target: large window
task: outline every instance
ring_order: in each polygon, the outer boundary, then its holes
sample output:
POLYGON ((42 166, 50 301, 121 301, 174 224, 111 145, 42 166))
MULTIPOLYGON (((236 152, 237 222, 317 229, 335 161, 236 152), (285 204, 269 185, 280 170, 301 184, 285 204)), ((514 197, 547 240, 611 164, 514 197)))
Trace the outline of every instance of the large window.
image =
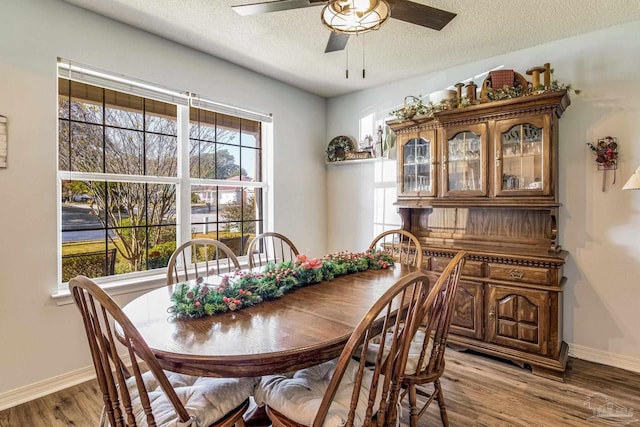
POLYGON ((261 121, 202 108, 189 107, 188 97, 175 103, 160 92, 158 97, 146 86, 144 96, 112 88, 123 84, 100 77, 101 86, 65 76, 59 78, 58 116, 59 120, 58 154, 60 193, 61 227, 60 271, 62 283, 78 274, 99 277, 141 272, 166 267, 168 259, 179 243, 189 238, 208 237, 223 241, 239 256, 243 255, 250 238, 263 230, 264 215, 263 204, 262 154, 263 126, 261 121))

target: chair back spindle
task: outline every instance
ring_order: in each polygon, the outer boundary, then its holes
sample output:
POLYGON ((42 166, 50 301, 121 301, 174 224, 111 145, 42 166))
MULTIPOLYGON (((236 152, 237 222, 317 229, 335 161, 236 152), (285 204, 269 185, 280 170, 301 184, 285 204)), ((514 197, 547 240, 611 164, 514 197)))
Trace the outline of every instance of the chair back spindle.
POLYGON ((232 249, 218 240, 205 238, 191 240, 179 246, 174 252, 168 261, 167 270, 167 284, 172 284, 185 282, 212 275, 217 275, 230 274, 240 269, 240 264, 232 249))
POLYGON ((386 231, 376 236, 370 245, 369 249, 374 249, 388 252, 393 257, 396 262, 420 268, 422 267, 423 256, 421 244, 415 235, 405 230, 399 229, 386 231))
POLYGON ((255 237, 250 243, 247 250, 249 268, 261 267, 268 263, 276 263, 284 261, 294 261, 299 254, 299 251, 290 239, 283 235, 275 232, 265 232, 255 237))

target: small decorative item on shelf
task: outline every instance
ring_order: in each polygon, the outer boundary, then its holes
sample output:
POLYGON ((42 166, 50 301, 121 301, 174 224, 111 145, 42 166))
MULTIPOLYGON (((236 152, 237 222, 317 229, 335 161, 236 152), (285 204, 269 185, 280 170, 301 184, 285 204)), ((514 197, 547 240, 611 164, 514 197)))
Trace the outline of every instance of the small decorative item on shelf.
POLYGON ((489 72, 489 73, 483 82, 481 94, 481 102, 488 102, 519 97, 524 95, 528 86, 527 80, 520 74, 510 69, 503 69, 489 72))
POLYGON ((613 179, 612 183, 615 185, 618 153, 617 137, 606 136, 606 137, 599 139, 595 145, 591 143, 586 143, 589 147, 596 155, 596 161, 598 170, 604 170, 603 176, 602 189, 604 193, 606 185, 606 170, 613 170, 613 179))
POLYGON ((396 136, 394 131, 387 125, 385 128, 385 132, 383 146, 383 156, 391 159, 395 159, 397 154, 396 145, 396 136))
POLYGON ((540 84, 540 74, 546 71, 546 67, 544 66, 537 66, 539 67, 534 67, 527 70, 525 74, 533 76, 532 77, 532 88, 534 91, 545 88, 545 86, 540 84))
POLYGON ((326 152, 328 161, 333 162, 345 160, 348 153, 352 151, 354 146, 350 137, 344 136, 338 136, 333 138, 328 145, 326 152))
POLYGON ((460 82, 455 84, 456 90, 456 95, 457 107, 461 107, 462 99, 462 88, 466 85, 463 85, 465 84, 460 82))
POLYGON ((412 119, 416 116, 431 117, 437 112, 457 107, 456 92, 452 90, 441 91, 435 92, 430 95, 431 101, 425 105, 420 97, 410 96, 406 96, 404 99, 404 107, 391 112, 391 115, 400 120, 412 119), (434 94, 439 94, 444 95, 441 97, 435 97, 434 94), (414 101, 407 104, 407 99, 411 99, 414 101), (433 99, 438 100, 437 104, 433 99))
POLYGON ((357 160, 368 159, 372 157, 372 156, 370 151, 350 151, 345 154, 345 156, 344 160, 357 160))
POLYGON ((360 151, 347 152, 345 155, 345 160, 365 159, 369 158, 374 157, 374 153, 373 138, 371 135, 366 135, 360 143, 358 147, 360 151))
MULTIPOLYGON (((466 99, 469 104, 472 104, 476 102, 477 92, 476 94, 477 89, 477 85, 472 81, 471 81, 465 86, 466 92, 466 99)), ((464 99, 463 102, 464 104, 464 99)))
POLYGON ((532 67, 525 73, 532 76, 532 83, 528 82, 522 75, 512 70, 496 70, 489 72, 483 83, 481 93, 481 102, 488 102, 540 94, 565 90, 569 92, 573 90, 576 94, 580 94, 580 90, 574 90, 571 84, 561 84, 556 80, 552 80, 553 70, 548 62, 541 66, 532 67), (543 82, 540 81, 542 75, 543 82))

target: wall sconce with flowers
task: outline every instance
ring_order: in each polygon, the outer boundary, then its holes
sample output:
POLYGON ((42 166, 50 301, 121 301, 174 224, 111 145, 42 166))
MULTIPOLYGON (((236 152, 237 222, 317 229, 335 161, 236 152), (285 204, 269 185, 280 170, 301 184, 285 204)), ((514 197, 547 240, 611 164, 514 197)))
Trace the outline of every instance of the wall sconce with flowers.
POLYGON ((586 143, 589 147, 596 155, 596 161, 598 170, 604 170, 603 175, 602 190, 604 193, 606 186, 606 175, 608 170, 613 170, 613 179, 612 183, 615 185, 618 153, 618 145, 616 137, 606 136, 606 137, 599 139, 595 145, 591 143, 586 143))

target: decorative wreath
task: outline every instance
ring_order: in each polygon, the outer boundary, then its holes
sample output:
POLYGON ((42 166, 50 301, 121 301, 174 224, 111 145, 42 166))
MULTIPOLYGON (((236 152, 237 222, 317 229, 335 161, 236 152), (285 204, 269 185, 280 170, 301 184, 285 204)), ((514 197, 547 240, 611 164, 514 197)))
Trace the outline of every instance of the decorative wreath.
POLYGON ((332 162, 344 160, 346 153, 353 150, 353 146, 352 142, 350 138, 346 136, 337 136, 331 140, 326 150, 328 161, 332 162))

